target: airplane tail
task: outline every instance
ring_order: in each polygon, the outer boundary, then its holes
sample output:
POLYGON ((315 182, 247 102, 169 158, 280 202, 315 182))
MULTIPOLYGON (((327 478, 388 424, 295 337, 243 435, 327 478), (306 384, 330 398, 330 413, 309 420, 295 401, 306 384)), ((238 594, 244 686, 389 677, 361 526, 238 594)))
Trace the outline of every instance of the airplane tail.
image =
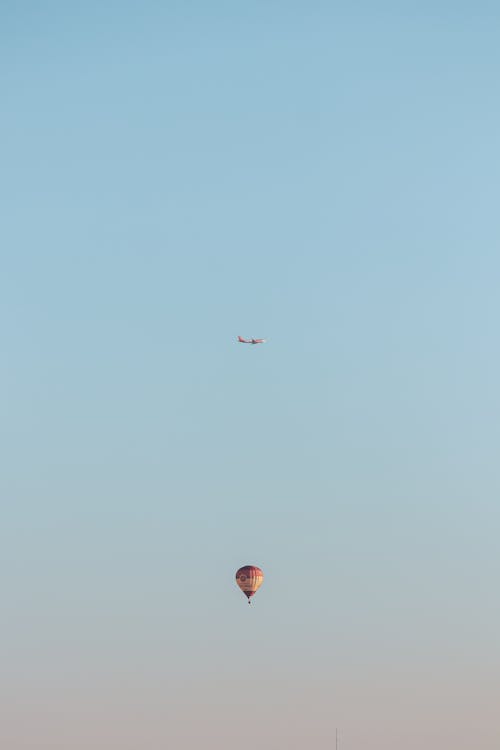
POLYGON ((238 341, 242 343, 245 343, 245 339, 243 337, 239 336, 238 337, 238 341))

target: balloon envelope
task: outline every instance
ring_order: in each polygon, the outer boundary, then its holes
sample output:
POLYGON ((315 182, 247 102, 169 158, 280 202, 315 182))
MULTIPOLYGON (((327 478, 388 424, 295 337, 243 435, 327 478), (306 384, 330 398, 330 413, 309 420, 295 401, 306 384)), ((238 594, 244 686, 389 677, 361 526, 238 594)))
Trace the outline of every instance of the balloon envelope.
POLYGON ((236 573, 236 580, 237 584, 249 600, 256 592, 260 587, 263 581, 263 573, 261 569, 252 565, 247 565, 240 568, 236 573))

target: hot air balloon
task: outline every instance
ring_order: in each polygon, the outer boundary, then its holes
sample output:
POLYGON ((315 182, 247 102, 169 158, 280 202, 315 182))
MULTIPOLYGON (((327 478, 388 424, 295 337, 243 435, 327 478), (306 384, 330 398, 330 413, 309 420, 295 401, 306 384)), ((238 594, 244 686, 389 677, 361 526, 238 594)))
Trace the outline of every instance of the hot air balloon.
POLYGON ((250 599, 260 587, 263 581, 263 573, 261 569, 252 565, 247 565, 240 568, 236 573, 236 582, 239 587, 248 598, 248 603, 251 603, 250 599))

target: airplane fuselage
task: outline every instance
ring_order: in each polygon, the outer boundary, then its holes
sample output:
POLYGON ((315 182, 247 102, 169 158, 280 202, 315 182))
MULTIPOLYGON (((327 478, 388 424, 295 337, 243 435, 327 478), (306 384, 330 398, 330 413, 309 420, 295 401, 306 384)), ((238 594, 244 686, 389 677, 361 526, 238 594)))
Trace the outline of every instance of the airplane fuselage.
POLYGON ((251 338, 253 339, 247 340, 245 339, 240 336, 238 336, 238 341, 239 343, 252 344, 252 345, 264 343, 266 339, 257 339, 251 338))

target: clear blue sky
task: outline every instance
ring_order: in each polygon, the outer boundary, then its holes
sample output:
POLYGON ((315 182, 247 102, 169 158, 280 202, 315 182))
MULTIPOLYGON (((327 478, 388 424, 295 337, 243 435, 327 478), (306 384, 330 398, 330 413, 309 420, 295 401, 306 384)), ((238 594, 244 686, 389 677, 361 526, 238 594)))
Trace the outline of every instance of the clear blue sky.
POLYGON ((229 750, 331 748, 338 725, 344 750, 499 749, 500 367, 499 342, 500 12, 494 3, 347 3, 270 0, 145 2, 5 3, 0 11, 0 273, 1 359, 0 469, 2 602, 1 745, 12 750, 229 750), (250 609, 233 581, 237 566, 260 564, 267 578, 250 609), (236 335, 270 337, 266 347, 239 347, 236 335))

